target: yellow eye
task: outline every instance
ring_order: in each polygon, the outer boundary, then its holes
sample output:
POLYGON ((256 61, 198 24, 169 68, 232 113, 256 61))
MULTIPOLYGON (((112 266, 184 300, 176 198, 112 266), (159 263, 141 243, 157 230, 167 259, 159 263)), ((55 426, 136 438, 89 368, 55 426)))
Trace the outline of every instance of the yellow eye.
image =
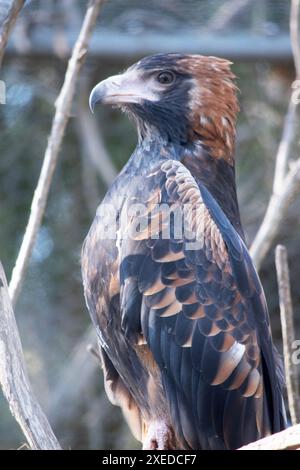
POLYGON ((169 71, 162 71, 164 72, 160 72, 157 76, 157 79, 159 83, 167 85, 173 83, 175 79, 175 76, 173 72, 169 71))

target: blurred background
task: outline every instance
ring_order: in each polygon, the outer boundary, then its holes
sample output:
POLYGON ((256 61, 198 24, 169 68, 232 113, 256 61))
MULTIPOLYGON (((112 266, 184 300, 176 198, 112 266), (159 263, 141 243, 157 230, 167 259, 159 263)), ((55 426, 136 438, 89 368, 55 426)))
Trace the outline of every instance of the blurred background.
MULTIPOLYGON (((226 57, 234 61, 233 69, 238 78, 241 107, 238 124, 237 161, 237 184, 242 219, 249 245, 261 222, 272 187, 275 158, 294 76, 289 36, 289 0, 113 0, 104 4, 91 43, 87 61, 82 72, 46 211, 15 313, 34 390, 51 423, 58 438, 65 448, 112 449, 139 448, 139 444, 132 438, 118 408, 110 406, 103 390, 102 375, 97 361, 87 350, 86 346, 95 340, 83 296, 80 269, 81 246, 99 203, 114 176, 126 162, 136 143, 136 132, 125 116, 110 108, 98 109, 93 117, 87 107, 89 93, 95 83, 122 70, 143 56, 158 52, 189 52, 226 57)), ((54 111, 54 103, 62 84, 71 47, 79 32, 87 2, 83 0, 27 0, 10 38, 0 76, 7 86, 7 104, 0 106, 0 257, 9 278, 21 243, 41 165, 54 111)), ((286 244, 289 252, 293 298, 297 331, 296 337, 300 339, 300 291, 298 287, 300 272, 299 222, 300 204, 299 200, 291 205, 277 241, 286 244)), ((275 340, 281 351, 281 337, 273 248, 264 261, 260 274, 266 292, 275 340)), ((0 394, 0 448, 19 448, 24 439, 9 411, 6 401, 0 394)), ((295 155, 299 156, 299 142, 295 142, 295 155)))

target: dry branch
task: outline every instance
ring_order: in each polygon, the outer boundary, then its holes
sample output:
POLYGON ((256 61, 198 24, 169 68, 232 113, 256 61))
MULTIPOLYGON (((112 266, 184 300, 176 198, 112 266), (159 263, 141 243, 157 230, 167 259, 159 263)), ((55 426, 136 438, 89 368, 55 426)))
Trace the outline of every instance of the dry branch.
POLYGON ((0 67, 1 67, 6 45, 8 40, 9 34, 14 25, 18 15, 24 4, 24 0, 10 0, 3 4, 3 1, 0 6, 0 67))
POLYGON ((290 204, 300 192, 300 159, 293 163, 282 184, 281 191, 278 193, 273 193, 271 197, 262 223, 250 249, 250 253, 256 265, 257 269, 259 269, 263 260, 271 246, 278 232, 287 210, 290 204))
POLYGON ((291 294, 287 252, 286 248, 281 245, 277 245, 275 252, 275 258, 278 284, 280 307, 281 324, 282 328, 283 347, 286 381, 289 407, 292 423, 293 425, 300 423, 299 392, 299 388, 298 377, 296 367, 292 360, 294 350, 292 349, 295 339, 295 334, 293 318, 293 311, 291 294))
POLYGON ((101 198, 99 186, 98 176, 93 165, 90 160, 86 155, 86 149, 82 147, 83 143, 80 139, 81 151, 80 150, 81 165, 81 171, 80 171, 82 183, 83 196, 91 218, 95 217, 95 212, 101 198))
POLYGON ((291 44, 294 58, 294 62, 296 71, 296 77, 300 79, 300 35, 299 20, 300 0, 292 0, 291 7, 290 27, 291 35, 291 44))
POLYGON ((21 342, 8 290, 7 282, 3 268, 0 262, 0 381, 3 392, 8 402, 12 414, 20 426, 26 438, 31 449, 42 450, 59 450, 60 446, 51 428, 47 419, 35 397, 31 388, 25 365, 21 342))
POLYGON ((91 325, 84 334, 73 349, 70 358, 60 372, 58 380, 56 385, 51 392, 51 400, 49 404, 48 413, 54 423, 66 422, 75 412, 82 400, 82 396, 85 394, 85 390, 89 389, 94 378, 99 365, 91 356, 87 349, 87 344, 96 344, 96 333, 93 325, 91 325))
POLYGON ((33 197, 30 215, 22 243, 10 281, 9 290, 13 305, 15 304, 21 289, 21 286, 24 276, 32 251, 45 209, 48 195, 54 172, 56 165, 59 152, 70 113, 75 90, 76 81, 87 51, 88 43, 100 9, 105 0, 90 0, 79 36, 74 46, 71 58, 70 58, 63 85, 55 105, 56 109, 40 175, 38 183, 33 197))
POLYGON ((101 132, 97 126, 95 120, 91 117, 90 112, 83 107, 78 110, 78 129, 82 142, 83 146, 86 150, 91 162, 106 185, 110 186, 117 174, 116 169, 109 156, 104 143, 101 132))
MULTIPOLYGON (((250 253, 256 265, 257 269, 259 269, 263 260, 270 248, 275 238, 279 231, 280 226, 285 216, 286 211, 291 203, 300 192, 300 158, 294 162, 289 171, 287 171, 291 148, 295 138, 298 121, 296 116, 297 110, 297 105, 292 92, 287 113, 285 120, 282 138, 278 148, 276 160, 273 188, 272 194, 263 220, 250 249, 250 253)), ((299 33, 299 22, 300 0, 292 0, 290 16, 290 27, 291 41, 296 74, 296 79, 300 79, 300 56, 299 33)))
POLYGON ((293 450, 300 449, 300 425, 298 424, 278 433, 272 435, 264 438, 255 442, 242 447, 238 450, 293 450))
POLYGON ((242 13, 245 8, 249 5, 251 0, 229 0, 221 5, 212 17, 207 24, 206 29, 211 32, 218 32, 223 30, 230 25, 235 18, 242 13))
POLYGON ((101 357, 99 352, 99 348, 97 348, 97 345, 91 343, 87 345, 87 350, 97 361, 99 366, 102 367, 102 362, 101 357))
POLYGON ((289 103, 287 114, 286 113, 284 124, 282 136, 278 149, 276 157, 275 173, 274 177, 273 188, 273 194, 278 194, 281 192, 288 166, 288 162, 290 150, 296 136, 297 103, 292 98, 289 103))

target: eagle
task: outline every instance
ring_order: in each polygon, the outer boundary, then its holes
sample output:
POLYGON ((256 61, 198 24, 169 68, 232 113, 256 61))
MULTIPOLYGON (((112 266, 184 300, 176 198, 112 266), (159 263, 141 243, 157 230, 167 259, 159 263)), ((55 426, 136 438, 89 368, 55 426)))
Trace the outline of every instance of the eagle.
POLYGON ((237 114, 239 110, 236 85, 230 62, 222 58, 172 53, 143 58, 123 73, 103 80, 94 87, 90 96, 90 107, 93 112, 97 103, 113 105, 125 112, 137 126, 138 142, 133 153, 109 189, 99 207, 82 249, 82 273, 86 303, 97 331, 106 393, 113 404, 120 406, 133 434, 142 444, 144 449, 234 449, 285 428, 286 422, 282 391, 281 365, 272 340, 268 311, 262 286, 248 251, 240 218, 236 191, 234 157, 237 114))

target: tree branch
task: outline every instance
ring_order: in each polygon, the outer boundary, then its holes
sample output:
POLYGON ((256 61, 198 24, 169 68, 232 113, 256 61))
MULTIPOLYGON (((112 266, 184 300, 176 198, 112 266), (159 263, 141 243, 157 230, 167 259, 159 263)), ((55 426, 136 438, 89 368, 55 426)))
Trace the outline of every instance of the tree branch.
MULTIPOLYGON (((300 192, 300 158, 294 162, 289 171, 287 173, 288 161, 291 152, 291 148, 295 138, 297 126, 297 104, 292 92, 284 125, 283 134, 277 152, 274 178, 273 189, 264 218, 254 240, 250 249, 250 253, 256 265, 257 269, 259 269, 263 260, 270 248, 278 232, 287 210, 290 204, 300 192)), ((293 54, 296 72, 296 79, 300 79, 300 56, 299 33, 299 20, 300 0, 292 0, 290 16, 290 31, 293 54)))
POLYGON ((299 22, 300 0, 292 0, 291 7, 290 25, 291 39, 291 44, 294 58, 294 62, 296 71, 296 78, 300 78, 300 49, 299 22))
POLYGON ((8 402, 12 414, 20 426, 28 442, 31 449, 40 450, 59 450, 60 446, 51 428, 47 419, 35 397, 30 385, 25 365, 21 342, 8 290, 5 274, 1 262, 0 264, 0 382, 4 395, 8 402))
POLYGON ((300 192, 300 159, 291 165, 291 169, 285 177, 281 189, 280 193, 273 193, 271 197, 262 223, 250 249, 250 253, 256 265, 257 269, 259 269, 263 260, 270 248, 275 238, 279 231, 279 227, 284 219, 287 210, 290 204, 300 192))
POLYGON ((99 366, 97 362, 93 360, 87 350, 87 344, 96 344, 95 340, 96 336, 95 328, 92 324, 80 339, 73 349, 70 358, 60 372, 58 380, 52 391, 48 410, 48 414, 53 422, 57 423, 66 422, 78 407, 82 401, 82 397, 86 390, 91 386, 92 380, 99 366))
POLYGON ((279 295, 281 324, 282 328, 283 346, 283 351, 285 367, 286 381, 289 407, 292 424, 300 423, 299 394, 299 387, 297 371, 295 365, 292 361, 293 353, 292 347, 295 340, 295 334, 293 318, 293 311, 291 294, 287 252, 286 248, 281 245, 277 245, 275 252, 275 259, 277 275, 279 295))
POLYGON ((273 188, 273 194, 277 194, 281 191, 285 175, 287 171, 290 149, 294 141, 296 133, 296 126, 297 104, 292 98, 289 103, 288 110, 285 118, 282 137, 279 145, 276 157, 275 173, 274 177, 273 188))
POLYGON ((230 0, 222 4, 215 13, 210 20, 209 20, 205 29, 211 32, 218 32, 223 30, 240 14, 241 14, 244 9, 250 4, 250 0, 230 0))
POLYGON ((75 90, 76 81, 87 51, 88 41, 90 37, 100 9, 105 0, 91 0, 88 7, 79 36, 74 46, 71 58, 68 65, 63 86, 58 97, 55 105, 56 109, 40 175, 38 183, 33 197, 30 215, 20 250, 12 273, 12 277, 9 286, 9 290, 13 305, 15 304, 21 289, 21 285, 27 268, 34 244, 42 219, 46 205, 49 191, 57 161, 58 155, 70 113, 75 90))
POLYGON ((242 447, 238 450, 293 450, 300 449, 300 424, 298 424, 278 433, 272 435, 242 447))
POLYGON ((10 0, 3 4, 3 1, 0 6, 0 68, 1 66, 9 34, 14 25, 18 15, 22 8, 25 0, 10 0))
POLYGON ((101 132, 97 126, 95 119, 91 118, 90 112, 83 107, 78 110, 78 130, 83 146, 86 150, 89 157, 94 167, 106 185, 110 186, 117 174, 116 169, 106 149, 101 132))

